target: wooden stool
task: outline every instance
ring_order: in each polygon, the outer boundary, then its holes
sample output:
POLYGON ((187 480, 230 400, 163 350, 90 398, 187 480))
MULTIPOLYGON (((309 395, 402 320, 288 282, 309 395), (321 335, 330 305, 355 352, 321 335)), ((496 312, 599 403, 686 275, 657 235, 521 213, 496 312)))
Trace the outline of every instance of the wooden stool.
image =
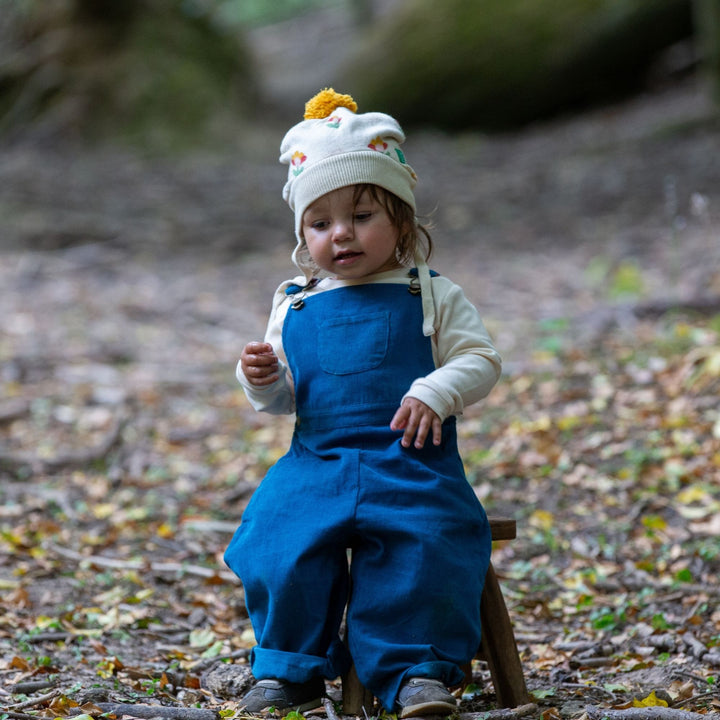
MULTIPOLYGON (((480 607, 482 635, 481 645, 476 656, 488 664, 499 707, 515 707, 528 703, 529 698, 510 618, 492 563, 490 563, 486 576, 480 607)), ((343 701, 343 714, 363 716, 363 708, 372 716, 373 696, 360 682, 353 666, 342 679, 343 701)), ((492 541, 516 539, 516 523, 514 519, 502 517, 489 517, 492 541)))

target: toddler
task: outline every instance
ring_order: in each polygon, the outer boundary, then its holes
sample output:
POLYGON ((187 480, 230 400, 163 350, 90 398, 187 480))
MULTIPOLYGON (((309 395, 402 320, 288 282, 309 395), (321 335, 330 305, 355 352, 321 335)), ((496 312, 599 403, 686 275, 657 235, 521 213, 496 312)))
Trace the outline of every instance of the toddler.
POLYGON ((405 135, 393 117, 377 112, 359 114, 353 98, 326 89, 307 102, 304 120, 289 130, 282 143, 280 161, 290 166, 283 196, 294 212, 297 243, 292 259, 303 274, 276 290, 266 337, 245 347, 236 373, 252 405, 261 412, 297 414, 291 449, 269 471, 250 500, 224 558, 241 580, 257 643, 250 657, 256 683, 241 702, 247 712, 307 710, 320 704, 326 681, 346 672, 353 660, 360 680, 388 710, 403 717, 452 713, 457 701, 448 689, 464 680, 461 667, 474 656, 480 644, 480 600, 492 545, 486 514, 468 482, 457 449, 455 416, 467 405, 485 397, 500 376, 501 361, 478 314, 457 285, 429 270, 430 236, 415 218, 415 176, 400 147, 405 135), (338 636, 347 603, 347 647, 338 636))

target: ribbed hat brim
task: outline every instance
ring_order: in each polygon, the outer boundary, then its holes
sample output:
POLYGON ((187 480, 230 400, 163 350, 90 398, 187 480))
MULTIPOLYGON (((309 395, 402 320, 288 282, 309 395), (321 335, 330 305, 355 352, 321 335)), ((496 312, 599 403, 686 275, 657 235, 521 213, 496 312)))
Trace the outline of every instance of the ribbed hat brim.
POLYGON ((374 151, 356 151, 343 154, 334 155, 317 162, 303 171, 302 182, 287 182, 283 192, 283 196, 295 213, 295 227, 299 237, 303 214, 309 205, 327 193, 348 186, 365 183, 378 185, 399 197, 415 210, 415 199, 412 190, 415 183, 412 169, 407 165, 402 165, 381 153, 374 151))

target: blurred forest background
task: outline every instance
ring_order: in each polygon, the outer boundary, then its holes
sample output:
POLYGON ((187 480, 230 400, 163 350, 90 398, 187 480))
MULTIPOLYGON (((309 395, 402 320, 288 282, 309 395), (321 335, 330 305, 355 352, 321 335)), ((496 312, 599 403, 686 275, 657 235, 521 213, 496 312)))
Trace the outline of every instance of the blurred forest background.
POLYGON ((135 0, 2 0, 0 26, 0 131, 5 135, 26 131, 31 124, 85 139, 125 139, 152 146, 192 146, 257 121, 268 111, 298 114, 297 105, 321 84, 348 86, 364 108, 384 107, 404 124, 458 130, 501 131, 616 100, 665 84, 702 67, 707 72, 709 92, 718 93, 718 9, 715 0, 618 0, 561 2, 554 0, 449 0, 440 4, 422 0, 135 0))
MULTIPOLYGON (((516 263, 540 253, 576 250, 579 276, 598 286, 619 287, 618 295, 654 302, 658 293, 703 303, 717 292, 712 241, 700 263, 691 245, 715 239, 720 202, 717 146, 720 99, 720 0, 328 0, 0 0, 0 248, 31 251, 86 247, 85 253, 115 250, 163 255, 198 250, 206 261, 225 266, 229 256, 244 269, 263 248, 272 282, 287 273, 287 210, 279 197, 284 173, 276 160, 281 135, 302 116, 305 101, 322 87, 333 86, 356 97, 362 111, 381 109, 397 116, 408 133, 407 154, 420 177, 417 193, 420 209, 451 235, 452 243, 438 242, 438 264, 461 276, 514 249, 516 263)), ((563 305, 503 313, 504 326, 568 311, 568 297, 538 288, 542 303, 563 305)), ((504 290, 474 299, 513 308, 504 290)), ((508 337, 510 363, 525 331, 508 337)), ((529 276, 543 282, 531 259, 529 276)))
MULTIPOLYGON (((14 708, 16 717, 67 716, 75 706, 109 701, 223 709, 234 718, 241 687, 209 692, 202 674, 222 659, 240 668, 253 642, 240 590, 221 556, 254 488, 290 440, 293 419, 254 414, 232 376, 242 345, 263 335, 273 289, 292 274, 293 218, 280 196, 286 170, 276 162, 283 133, 302 117, 305 100, 327 85, 354 96, 361 110, 396 114, 408 134, 406 157, 418 174, 417 205, 434 222, 434 268, 458 282, 481 313, 504 359, 504 376, 487 400, 467 410, 458 427, 469 480, 488 511, 518 518, 519 538, 494 550, 530 689, 544 719, 585 718, 588 703, 610 708, 666 702, 678 711, 717 711, 720 629, 720 0, 0 0, 0 707, 14 708)), ((488 710, 495 702, 486 668, 477 665, 477 693, 460 710, 488 710)))

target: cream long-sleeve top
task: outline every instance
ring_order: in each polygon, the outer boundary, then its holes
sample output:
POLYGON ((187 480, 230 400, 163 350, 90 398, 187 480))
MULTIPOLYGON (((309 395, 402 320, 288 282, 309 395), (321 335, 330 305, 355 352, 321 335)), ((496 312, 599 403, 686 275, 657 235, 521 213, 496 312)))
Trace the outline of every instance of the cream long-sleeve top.
MULTIPOLYGON (((435 370, 413 382, 404 397, 413 397, 428 405, 443 421, 450 416, 461 414, 465 407, 485 397, 496 383, 501 373, 501 358, 494 346, 478 312, 459 286, 443 276, 434 276, 431 281, 434 310, 434 332, 431 336, 432 348, 435 370)), ((300 295, 289 295, 285 292, 290 285, 305 285, 305 279, 301 277, 282 283, 275 293, 265 339, 273 348, 279 359, 279 379, 269 386, 259 387, 253 386, 244 375, 238 362, 236 374, 251 404, 256 410, 276 414, 289 414, 295 412, 293 381, 282 345, 282 329, 289 307, 300 295)), ((406 267, 369 276, 360 280, 321 279, 315 286, 302 291, 303 298, 338 288, 353 285, 372 283, 410 284, 412 280, 406 267)))

